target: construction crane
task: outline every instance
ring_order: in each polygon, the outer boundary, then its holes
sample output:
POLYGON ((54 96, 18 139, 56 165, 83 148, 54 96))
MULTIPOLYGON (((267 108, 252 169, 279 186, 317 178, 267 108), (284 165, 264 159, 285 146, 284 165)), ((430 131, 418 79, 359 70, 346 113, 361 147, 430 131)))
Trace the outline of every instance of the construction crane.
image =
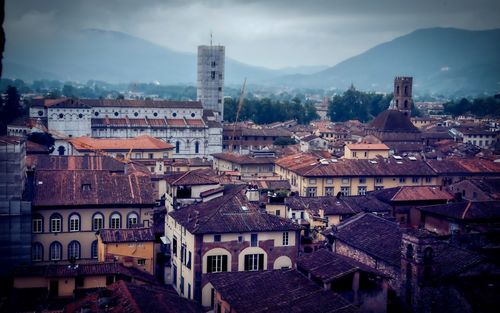
POLYGON ((235 139, 236 130, 236 126, 238 121, 240 112, 243 105, 244 99, 245 90, 246 84, 246 79, 245 77, 244 81, 240 94, 238 105, 235 118, 233 125, 233 130, 231 140, 229 147, 229 151, 233 151, 235 139))

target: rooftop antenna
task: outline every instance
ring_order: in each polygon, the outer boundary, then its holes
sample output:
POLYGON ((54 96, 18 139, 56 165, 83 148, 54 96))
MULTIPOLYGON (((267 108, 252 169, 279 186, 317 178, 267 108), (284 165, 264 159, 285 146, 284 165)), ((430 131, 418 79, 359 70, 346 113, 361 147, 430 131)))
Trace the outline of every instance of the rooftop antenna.
POLYGON ((211 31, 210 33, 210 46, 212 46, 212 39, 213 35, 211 31))

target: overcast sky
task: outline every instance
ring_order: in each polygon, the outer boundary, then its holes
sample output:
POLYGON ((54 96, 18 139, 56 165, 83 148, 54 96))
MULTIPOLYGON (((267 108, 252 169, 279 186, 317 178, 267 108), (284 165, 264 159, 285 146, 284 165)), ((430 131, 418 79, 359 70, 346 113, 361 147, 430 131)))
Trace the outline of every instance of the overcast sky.
POLYGON ((500 28, 500 0, 364 0, 225 0, 207 1, 169 0, 6 0, 6 26, 7 46, 10 40, 36 41, 58 33, 90 28, 118 31, 139 37, 176 50, 195 53, 197 45, 209 43, 211 31, 215 42, 226 46, 226 55, 245 63, 273 68, 306 65, 331 65, 362 52, 380 43, 421 28, 436 27, 454 27, 477 30, 482 29, 500 28))

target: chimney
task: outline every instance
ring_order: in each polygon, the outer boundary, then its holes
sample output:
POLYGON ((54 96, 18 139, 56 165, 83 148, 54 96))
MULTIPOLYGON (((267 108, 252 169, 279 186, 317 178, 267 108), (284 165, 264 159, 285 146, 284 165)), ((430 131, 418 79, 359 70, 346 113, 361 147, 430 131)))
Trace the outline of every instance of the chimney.
POLYGON ((259 191, 256 185, 249 184, 245 193, 246 197, 247 197, 248 201, 253 202, 257 202, 260 200, 260 196, 259 191))

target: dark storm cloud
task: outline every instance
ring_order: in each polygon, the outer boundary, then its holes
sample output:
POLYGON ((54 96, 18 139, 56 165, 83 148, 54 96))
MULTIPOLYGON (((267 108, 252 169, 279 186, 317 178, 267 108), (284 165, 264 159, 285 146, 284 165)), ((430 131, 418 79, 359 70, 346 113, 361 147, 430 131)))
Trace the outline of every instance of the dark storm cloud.
POLYGON ((474 29, 500 28, 500 1, 494 0, 469 1, 465 0, 439 1, 419 0, 383 0, 374 1, 347 0, 343 1, 329 0, 307 1, 299 0, 193 1, 171 0, 105 0, 70 1, 66 0, 6 0, 6 28, 8 39, 43 44, 43 37, 59 34, 69 35, 73 31, 88 28, 95 28, 119 31, 143 38, 177 50, 195 52, 197 44, 208 43, 210 31, 214 33, 214 42, 226 45, 228 55, 246 63, 272 67, 321 64, 331 65, 380 43, 420 28, 441 26, 474 29))

